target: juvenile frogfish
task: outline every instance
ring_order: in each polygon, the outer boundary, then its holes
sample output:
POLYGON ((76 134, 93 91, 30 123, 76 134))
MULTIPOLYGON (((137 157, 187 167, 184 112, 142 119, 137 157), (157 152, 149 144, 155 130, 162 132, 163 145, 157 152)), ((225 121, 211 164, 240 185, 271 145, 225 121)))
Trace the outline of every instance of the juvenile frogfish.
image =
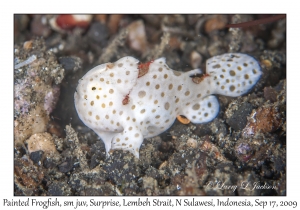
POLYGON ((229 96, 236 97, 246 93, 257 83, 262 73, 258 62, 252 57, 246 54, 234 53, 228 53, 218 56, 212 57, 206 61, 206 74, 202 74, 201 70, 197 69, 186 72, 177 71, 170 69, 166 63, 165 58, 160 58, 145 64, 140 64, 138 60, 130 56, 124 57, 113 63, 108 63, 97 66, 86 73, 80 80, 74 95, 75 101, 75 106, 79 116, 83 123, 90 128, 101 138, 105 145, 107 155, 109 155, 109 151, 118 149, 130 151, 135 157, 139 158, 139 150, 144 138, 156 136, 170 128, 178 115, 183 115, 193 123, 205 123, 214 119, 217 115, 219 111, 219 104, 215 94, 219 94, 229 96))

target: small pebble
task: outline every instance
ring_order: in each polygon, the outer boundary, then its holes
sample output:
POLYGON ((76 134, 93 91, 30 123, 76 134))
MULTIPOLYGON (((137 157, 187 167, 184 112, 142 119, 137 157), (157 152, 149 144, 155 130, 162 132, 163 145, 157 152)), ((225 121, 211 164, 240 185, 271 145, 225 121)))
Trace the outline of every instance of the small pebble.
POLYGON ((81 68, 82 62, 82 60, 78 57, 73 56, 71 57, 68 56, 64 57, 60 57, 58 60, 58 62, 62 65, 66 72, 66 74, 71 73, 69 72, 74 72, 81 68))
POLYGON ((73 159, 71 158, 67 158, 66 161, 59 165, 59 171, 63 173, 66 173, 71 171, 73 167, 74 163, 73 159))
POLYGON ((146 49, 148 44, 147 43, 146 33, 145 28, 143 21, 139 20, 138 21, 132 22, 128 27, 128 37, 129 45, 132 49, 140 52, 144 52, 146 49))
POLYGON ((262 60, 261 63, 263 65, 267 68, 272 68, 272 62, 269 60, 262 60))
POLYGON ((87 35, 91 42, 93 42, 93 44, 98 44, 102 46, 108 45, 107 44, 108 39, 109 35, 109 32, 107 27, 103 24, 99 22, 94 22, 96 23, 92 23, 88 31, 87 35))
POLYGON ((28 145, 28 149, 29 153, 35 152, 40 150, 46 153, 57 153, 57 151, 53 141, 52 136, 48 133, 36 133, 38 134, 33 134, 26 142, 28 145))
POLYGON ((223 15, 217 15, 215 16, 207 21, 206 20, 205 27, 205 32, 208 33, 209 33, 216 30, 220 30, 224 29, 228 21, 227 20, 223 15))
POLYGON ((41 159, 43 155, 43 151, 35 151, 37 152, 32 152, 30 155, 30 159, 36 164, 38 164, 41 159))
POLYGON ((195 139, 191 138, 190 137, 187 141, 187 145, 190 147, 195 148, 193 149, 197 148, 198 143, 197 142, 195 139))
POLYGON ((32 41, 26 41, 25 43, 24 41, 23 48, 27 50, 28 50, 32 48, 32 41))
POLYGON ((190 61, 192 68, 196 69, 197 67, 198 69, 201 64, 203 59, 201 55, 202 54, 200 54, 196 51, 192 51, 190 55, 190 61))
POLYGON ((230 126, 231 127, 236 131, 242 130, 246 125, 247 123, 247 116, 251 114, 253 108, 251 104, 246 102, 241 105, 238 110, 236 110, 232 116, 228 119, 226 121, 230 126))

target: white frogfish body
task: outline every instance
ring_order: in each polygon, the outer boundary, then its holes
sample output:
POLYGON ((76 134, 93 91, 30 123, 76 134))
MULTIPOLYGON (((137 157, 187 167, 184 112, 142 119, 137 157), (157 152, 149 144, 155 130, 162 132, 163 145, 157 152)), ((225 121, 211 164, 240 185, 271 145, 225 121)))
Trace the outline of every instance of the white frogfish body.
POLYGON ((178 115, 183 115, 189 119, 192 123, 204 123, 213 120, 217 115, 219 111, 219 104, 217 98, 212 94, 219 94, 236 97, 248 92, 256 83, 260 79, 261 71, 258 62, 253 58, 245 54, 235 53, 229 53, 220 56, 216 56, 207 60, 206 66, 206 74, 195 80, 191 76, 200 75, 201 71, 197 69, 184 73, 170 69, 165 62, 165 58, 161 58, 145 64, 139 64, 138 60, 132 57, 124 57, 114 63, 108 63, 97 66, 85 74, 80 80, 76 91, 74 95, 76 109, 80 118, 84 123, 88 127, 98 134, 105 144, 106 151, 108 156, 110 150, 120 149, 129 151, 139 158, 139 150, 144 138, 155 136, 167 130, 173 123, 178 115))

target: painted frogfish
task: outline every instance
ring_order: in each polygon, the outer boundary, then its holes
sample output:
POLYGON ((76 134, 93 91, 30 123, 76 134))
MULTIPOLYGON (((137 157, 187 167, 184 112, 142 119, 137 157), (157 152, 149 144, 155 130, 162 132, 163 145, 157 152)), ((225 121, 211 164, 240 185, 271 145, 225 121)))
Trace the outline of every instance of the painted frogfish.
POLYGON ((124 57, 113 63, 108 63, 97 66, 86 73, 80 80, 74 95, 75 101, 75 106, 79 116, 83 123, 90 128, 101 138, 105 145, 107 155, 109 155, 109 151, 118 149, 130 151, 135 157, 139 158, 139 150, 144 138, 148 138, 158 135, 171 127, 177 116, 183 115, 193 123, 205 123, 214 119, 217 115, 219 111, 219 104, 216 95, 219 94, 227 96, 236 97, 247 93, 258 81, 262 73, 259 63, 252 57, 248 55, 239 53, 228 53, 210 58, 206 62, 206 73, 204 74, 199 69, 183 72, 172 70, 166 63, 165 58, 161 58, 142 64, 136 59, 130 56, 124 57))

